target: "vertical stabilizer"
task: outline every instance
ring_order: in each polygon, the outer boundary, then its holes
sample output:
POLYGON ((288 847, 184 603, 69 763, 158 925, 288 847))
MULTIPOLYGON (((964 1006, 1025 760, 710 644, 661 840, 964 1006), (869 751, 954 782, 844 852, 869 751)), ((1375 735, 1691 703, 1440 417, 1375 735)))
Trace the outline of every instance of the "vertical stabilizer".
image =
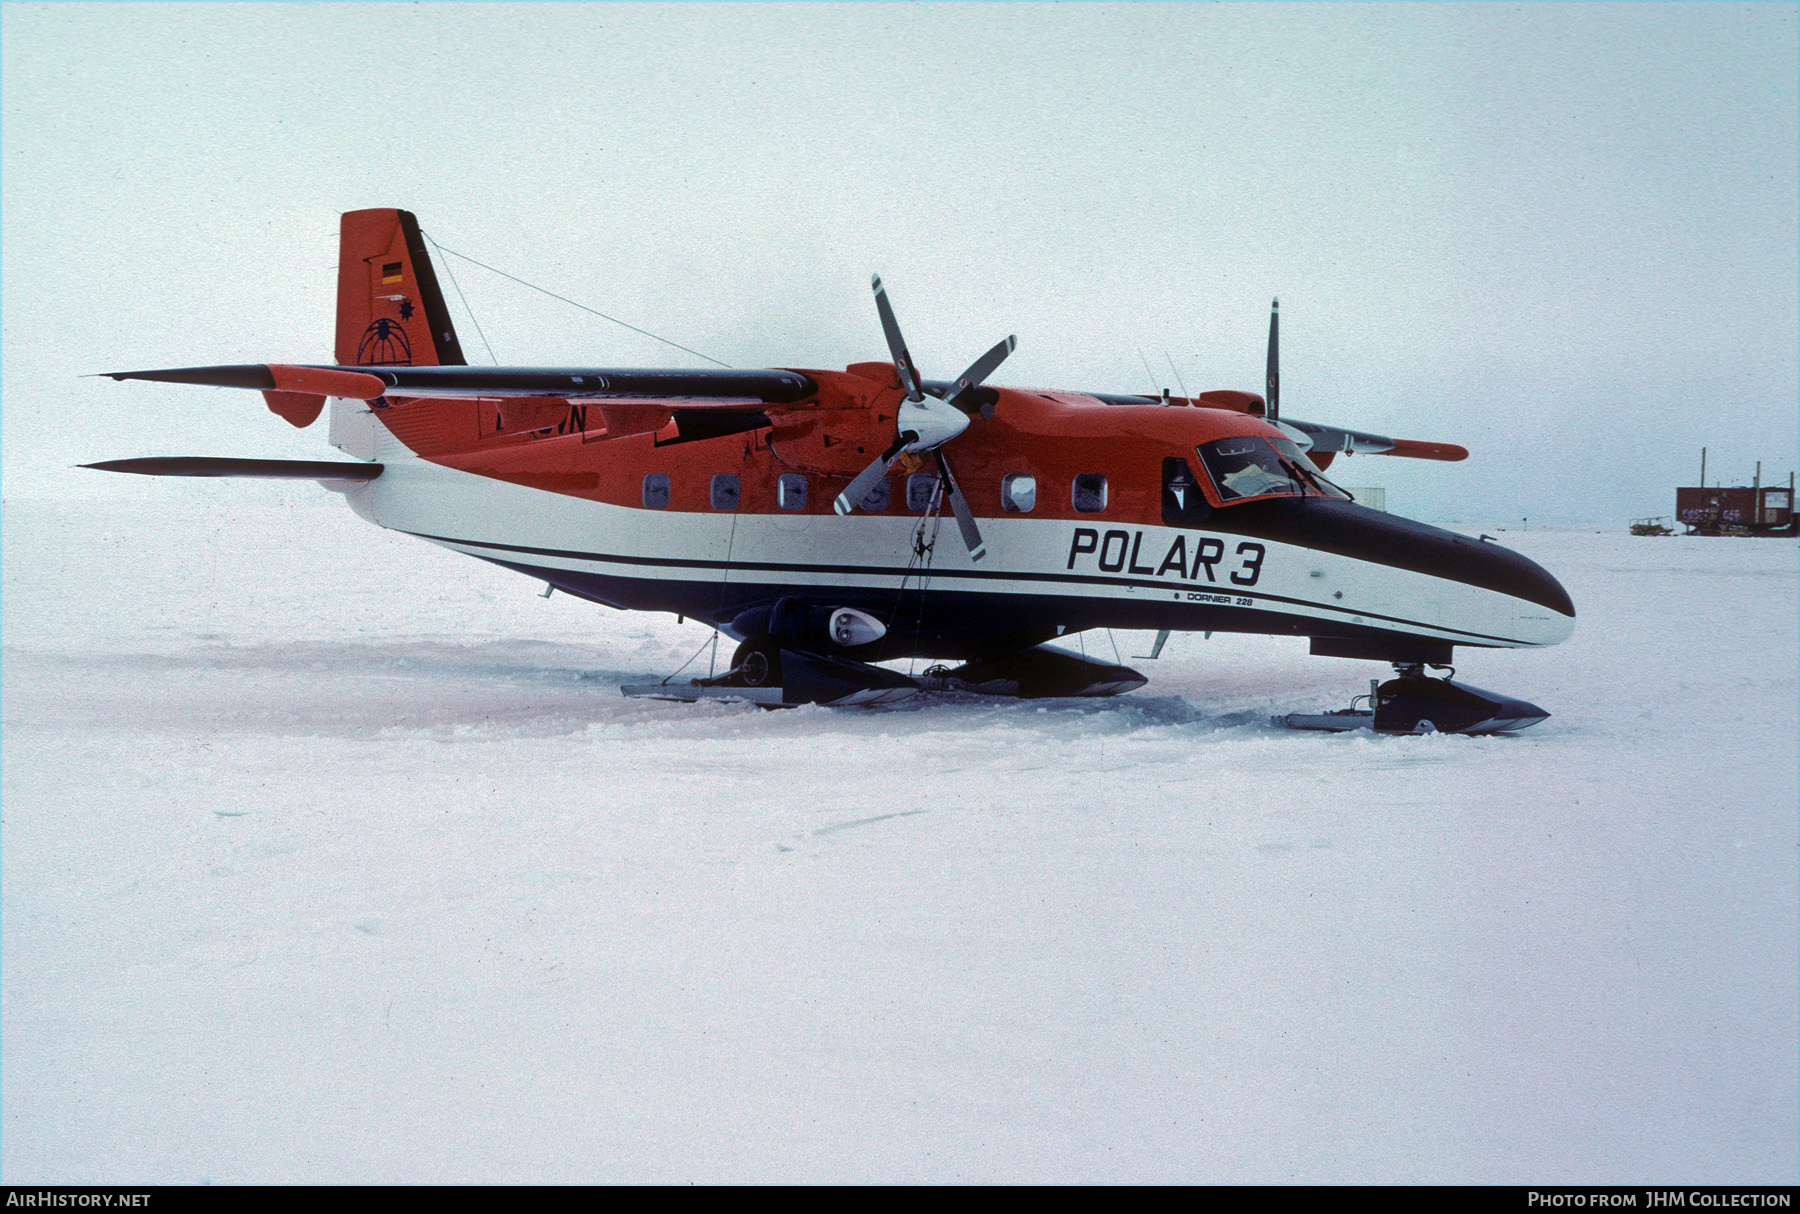
POLYGON ((404 210, 384 208, 349 212, 342 215, 335 359, 338 365, 465 365, 463 356, 415 216, 404 210))

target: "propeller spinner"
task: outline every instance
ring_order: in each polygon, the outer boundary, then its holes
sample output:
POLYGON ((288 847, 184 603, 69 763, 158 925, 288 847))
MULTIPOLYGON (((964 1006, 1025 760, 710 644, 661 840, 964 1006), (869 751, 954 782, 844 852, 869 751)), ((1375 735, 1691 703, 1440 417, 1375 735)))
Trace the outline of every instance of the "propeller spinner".
POLYGON ((896 371, 907 394, 897 413, 897 441, 861 472, 833 503, 840 516, 851 512, 905 453, 934 452, 965 545, 974 561, 985 557, 985 546, 973 516, 958 485, 942 447, 967 429, 970 418, 954 403, 985 380, 1016 347, 1016 336, 1009 336, 982 355, 953 384, 948 396, 940 397, 923 391, 923 382, 907 348, 879 275, 871 278, 877 308, 896 371))

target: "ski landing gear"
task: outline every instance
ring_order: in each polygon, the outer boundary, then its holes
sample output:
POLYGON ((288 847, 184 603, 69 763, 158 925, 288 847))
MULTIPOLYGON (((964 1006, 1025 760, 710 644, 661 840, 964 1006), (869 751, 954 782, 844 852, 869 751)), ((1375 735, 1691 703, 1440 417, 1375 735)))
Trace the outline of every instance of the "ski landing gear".
MULTIPOLYGON (((1291 728, 1339 732, 1367 728, 1383 733, 1433 733, 1488 734, 1519 731, 1548 718, 1550 712, 1530 703, 1443 678, 1427 677, 1424 663, 1395 663, 1396 677, 1382 684, 1372 679, 1370 692, 1367 710, 1355 708, 1314 715, 1294 713, 1273 718, 1273 723, 1291 728)), ((1454 668, 1433 664, 1433 668, 1454 672, 1454 668)))
POLYGON ((692 702, 704 699, 748 701, 772 708, 809 703, 838 706, 892 703, 923 691, 947 691, 1022 698, 1112 696, 1133 690, 1148 681, 1137 670, 1096 662, 1043 645, 1000 657, 970 662, 952 669, 936 665, 917 679, 874 665, 789 646, 770 634, 760 634, 744 641, 733 656, 731 669, 723 675, 686 682, 627 685, 620 689, 626 696, 692 702))
POLYGON ((768 708, 791 707, 810 702, 832 706, 884 704, 914 696, 921 687, 915 680, 874 665, 783 646, 776 638, 764 634, 746 639, 734 653, 731 670, 717 677, 691 680, 686 684, 660 683, 621 686, 621 692, 628 697, 693 702, 703 699, 752 702, 768 708))

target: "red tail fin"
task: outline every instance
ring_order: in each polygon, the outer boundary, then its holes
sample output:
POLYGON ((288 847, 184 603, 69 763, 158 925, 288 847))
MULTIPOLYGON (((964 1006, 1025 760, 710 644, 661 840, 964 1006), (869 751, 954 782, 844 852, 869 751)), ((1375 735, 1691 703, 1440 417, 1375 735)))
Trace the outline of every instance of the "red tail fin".
POLYGON ((462 365, 466 364, 414 214, 403 210, 383 208, 349 212, 342 215, 335 359, 338 365, 462 365))

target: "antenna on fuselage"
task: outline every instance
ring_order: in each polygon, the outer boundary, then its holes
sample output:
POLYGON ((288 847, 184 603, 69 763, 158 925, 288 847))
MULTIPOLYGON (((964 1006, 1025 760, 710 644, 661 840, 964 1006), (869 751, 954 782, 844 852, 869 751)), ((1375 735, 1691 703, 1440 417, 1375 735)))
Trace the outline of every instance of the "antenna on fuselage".
POLYGON ((1184 399, 1191 400, 1185 387, 1185 383, 1173 361, 1172 356, 1165 348, 1165 357, 1168 361, 1172 371, 1175 375, 1177 382, 1181 389, 1182 395, 1184 399))
POLYGON ((1265 415, 1269 420, 1277 420, 1279 413, 1278 319, 1278 310, 1279 302, 1277 298, 1272 300, 1269 332, 1266 376, 1265 415))
POLYGON ((1151 369, 1147 359, 1140 346, 1137 351, 1144 366, 1148 377, 1150 378, 1154 390, 1160 394, 1162 390, 1161 386, 1158 382, 1154 373, 1151 369))

